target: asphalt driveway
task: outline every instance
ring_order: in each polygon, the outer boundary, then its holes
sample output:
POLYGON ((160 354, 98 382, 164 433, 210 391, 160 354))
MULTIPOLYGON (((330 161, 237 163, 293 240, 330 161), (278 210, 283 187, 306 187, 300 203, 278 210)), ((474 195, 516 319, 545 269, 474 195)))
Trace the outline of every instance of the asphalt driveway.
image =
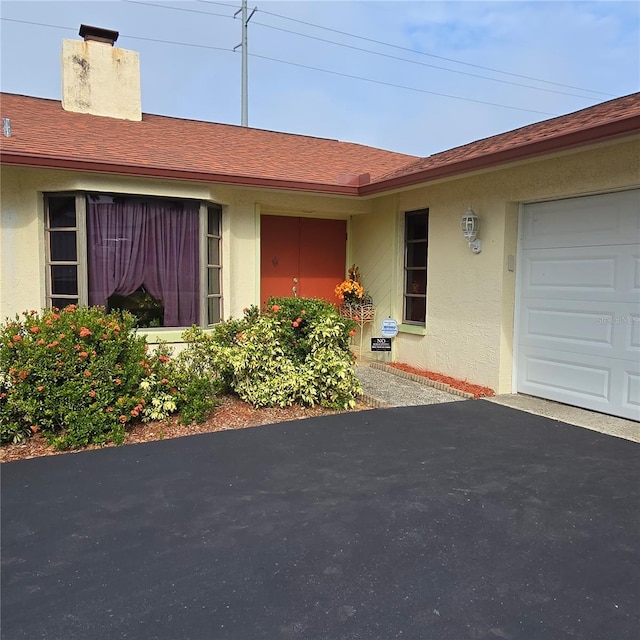
POLYGON ((122 638, 148 640, 255 640, 524 639, 637 640, 640 629, 640 448, 637 444, 487 402, 469 401, 420 407, 376 410, 2 465, 2 640, 113 640, 122 638))

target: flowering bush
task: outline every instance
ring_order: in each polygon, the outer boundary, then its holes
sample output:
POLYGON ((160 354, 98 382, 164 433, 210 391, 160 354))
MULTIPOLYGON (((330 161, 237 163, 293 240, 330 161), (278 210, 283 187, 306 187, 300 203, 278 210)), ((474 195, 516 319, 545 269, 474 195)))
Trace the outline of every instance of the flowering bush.
POLYGON ((0 326, 0 370, 2 377, 2 390, 0 394, 0 442, 17 441, 39 430, 58 448, 78 447, 93 443, 103 443, 110 439, 116 442, 122 442, 126 425, 144 412, 147 401, 139 383, 153 372, 154 361, 147 356, 144 338, 137 337, 131 332, 135 319, 129 313, 114 313, 106 315, 98 308, 86 309, 71 305, 60 311, 53 308, 40 314, 35 311, 27 312, 0 326))

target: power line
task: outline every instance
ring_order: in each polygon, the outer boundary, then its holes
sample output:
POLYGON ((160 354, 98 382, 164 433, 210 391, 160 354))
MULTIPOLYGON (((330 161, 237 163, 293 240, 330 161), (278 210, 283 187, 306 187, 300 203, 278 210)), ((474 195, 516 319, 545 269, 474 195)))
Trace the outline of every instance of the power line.
POLYGON ((548 88, 534 86, 507 80, 500 79, 448 68, 423 62, 408 59, 367 49, 314 36, 259 22, 254 21, 255 25, 265 27, 279 31, 292 34, 326 43, 399 61, 467 76, 530 89, 595 101, 597 98, 590 97, 548 88))
MULTIPOLYGON (((253 57, 288 65, 329 74, 376 84, 432 95, 508 109, 553 116, 557 114, 485 101, 411 87, 334 71, 255 54, 248 54, 253 57)), ((186 43, 121 34, 127 38, 175 45, 231 52, 231 49, 191 43, 186 43)), ((69 30, 76 30, 68 27, 2 17, 0 20, 45 27, 69 30)))
POLYGON ((554 116, 559 114, 506 105, 468 98, 406 86, 344 73, 282 60, 256 54, 249 54, 250 56, 270 61, 339 76, 351 79, 355 79, 363 81, 406 90, 460 100, 486 105, 510 109, 545 115, 554 116))
MULTIPOLYGON (((429 53, 355 34, 305 21, 264 10, 258 8, 258 11, 267 15, 328 31, 349 37, 421 55, 459 64, 523 79, 550 84, 556 86, 609 96, 614 95, 604 92, 575 86, 502 70, 429 53)), ((211 4, 225 6, 232 6, 210 0, 196 0, 205 4, 211 4)))

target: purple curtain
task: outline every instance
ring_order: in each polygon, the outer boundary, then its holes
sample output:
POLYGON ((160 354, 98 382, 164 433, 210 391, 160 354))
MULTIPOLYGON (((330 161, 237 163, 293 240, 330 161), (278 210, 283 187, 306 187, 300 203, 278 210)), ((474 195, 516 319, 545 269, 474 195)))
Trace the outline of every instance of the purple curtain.
POLYGON ((115 294, 125 296, 131 295, 142 286, 164 305, 164 326, 190 326, 199 322, 199 283, 198 236, 199 206, 194 203, 179 203, 121 198, 109 203, 94 202, 89 197, 87 209, 88 255, 89 271, 89 304, 106 306, 108 298, 115 294))

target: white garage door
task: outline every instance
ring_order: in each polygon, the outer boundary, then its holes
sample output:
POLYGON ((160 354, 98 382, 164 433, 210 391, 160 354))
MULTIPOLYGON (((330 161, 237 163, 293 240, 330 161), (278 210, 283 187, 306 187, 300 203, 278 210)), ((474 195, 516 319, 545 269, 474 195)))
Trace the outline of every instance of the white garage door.
POLYGON ((523 230, 520 255, 516 374, 516 391, 635 420, 640 420, 640 190, 629 191, 528 205, 524 207, 523 230))

